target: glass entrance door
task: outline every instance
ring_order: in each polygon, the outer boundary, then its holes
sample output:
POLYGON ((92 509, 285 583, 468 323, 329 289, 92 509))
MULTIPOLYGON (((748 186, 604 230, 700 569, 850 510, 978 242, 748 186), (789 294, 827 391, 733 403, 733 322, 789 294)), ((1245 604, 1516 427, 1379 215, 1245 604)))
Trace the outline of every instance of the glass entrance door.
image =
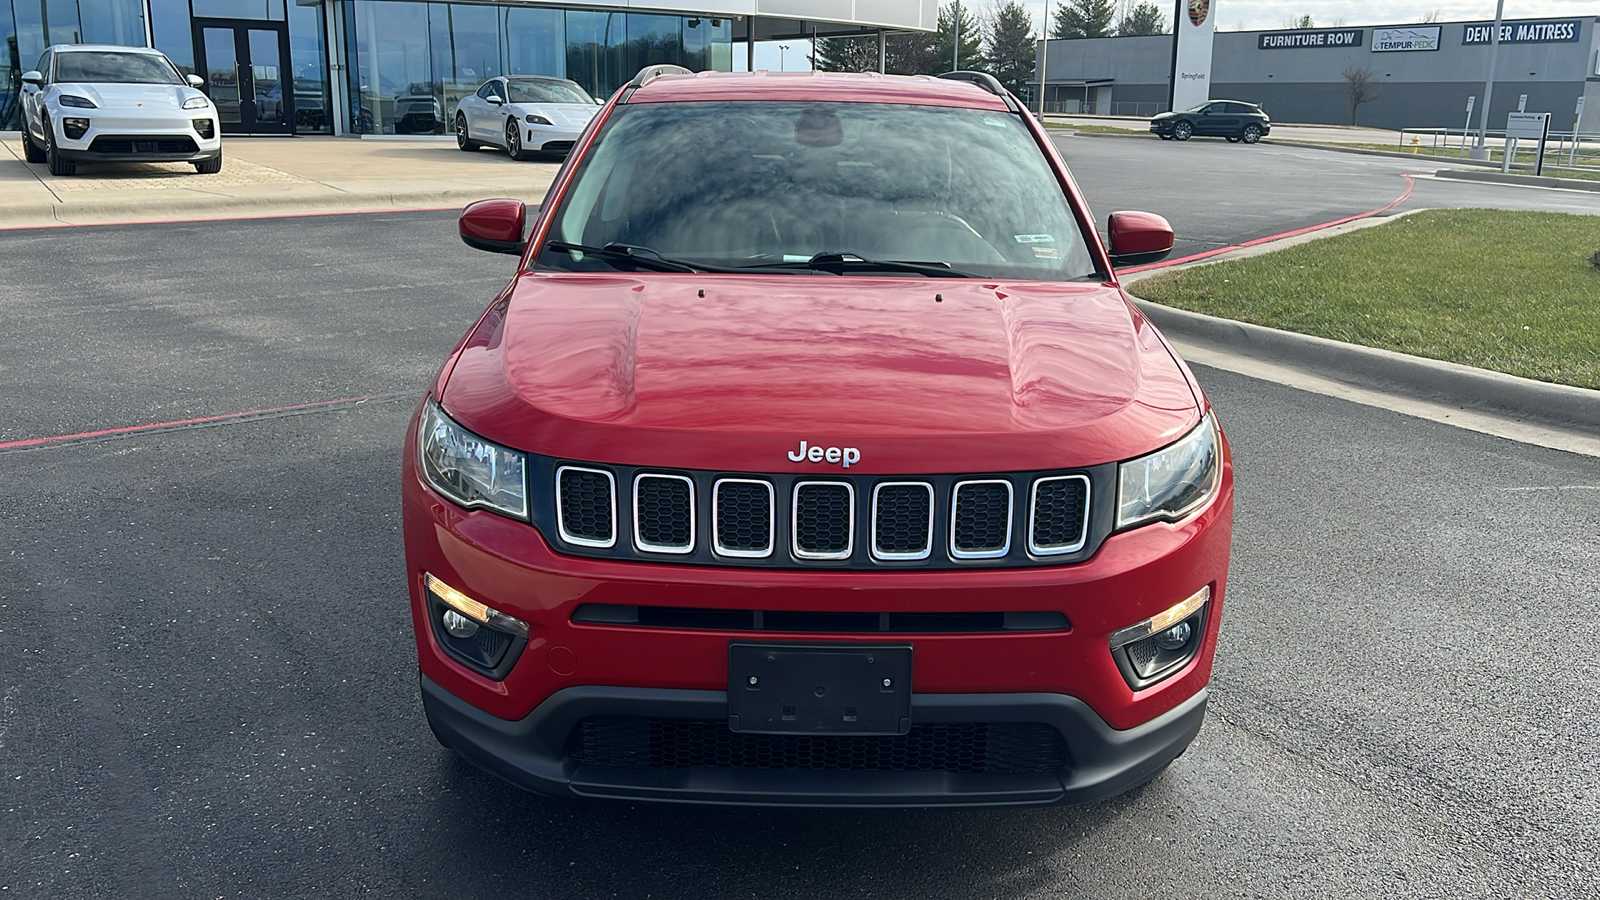
POLYGON ((294 134, 293 89, 285 82, 290 71, 286 23, 281 22, 195 18, 193 22, 198 70, 206 82, 205 89, 217 106, 223 134, 294 134))

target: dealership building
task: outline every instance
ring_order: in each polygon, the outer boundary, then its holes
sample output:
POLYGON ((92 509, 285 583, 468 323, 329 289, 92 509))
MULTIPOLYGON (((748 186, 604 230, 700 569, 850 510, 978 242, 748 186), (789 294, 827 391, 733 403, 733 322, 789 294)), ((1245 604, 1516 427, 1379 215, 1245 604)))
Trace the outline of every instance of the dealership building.
MULTIPOLYGON (((1276 122, 1351 124, 1350 73, 1369 78, 1375 97, 1358 108, 1359 125, 1384 128, 1463 128, 1469 98, 1476 98, 1471 127, 1477 128, 1494 34, 1493 21, 1479 21, 1292 30, 1214 33, 1209 96, 1261 103, 1276 122)), ((1600 132, 1600 42, 1594 17, 1510 20, 1502 23, 1488 128, 1500 130, 1526 94, 1526 112, 1551 112, 1550 130, 1572 132, 1580 98, 1586 98, 1583 132, 1600 132)), ((1167 110, 1175 47, 1173 35, 1047 41, 1044 52, 1045 100, 1049 109, 1063 112, 1146 116, 1167 110)), ((1036 63, 1034 90, 1038 89, 1039 67, 1036 63)))
POLYGON ((62 43, 96 43, 149 46, 162 50, 185 71, 201 75, 221 114, 223 133, 422 134, 444 132, 457 100, 494 75, 534 74, 567 77, 599 96, 607 96, 645 65, 670 62, 698 70, 729 70, 760 41, 936 29, 938 0, 584 0, 580 3, 509 2, 419 2, 415 0, 0 0, 0 29, 8 69, 0 82, 0 130, 17 130, 21 74, 33 68, 47 45, 62 43))

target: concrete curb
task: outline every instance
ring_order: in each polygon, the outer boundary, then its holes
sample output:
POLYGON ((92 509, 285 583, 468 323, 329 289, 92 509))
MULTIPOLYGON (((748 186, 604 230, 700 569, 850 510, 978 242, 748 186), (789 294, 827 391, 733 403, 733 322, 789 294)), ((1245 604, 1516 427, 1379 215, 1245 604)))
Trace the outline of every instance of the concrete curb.
POLYGON ((198 197, 190 199, 156 198, 123 201, 56 204, 47 203, 0 205, 0 219, 8 223, 8 228, 70 224, 93 225, 98 220, 123 221, 122 217, 137 217, 141 220, 159 221, 187 217, 210 218, 235 218, 255 213, 316 212, 340 212, 419 209, 459 208, 477 200, 520 192, 501 190, 448 189, 392 192, 334 193, 272 197, 198 197))
POLYGON ((1586 180, 1517 174, 1513 173, 1467 171, 1443 169, 1436 172, 1435 177, 1524 186, 1549 187, 1596 192, 1600 192, 1600 181, 1586 180))
POLYGON ((1279 330, 1163 306, 1135 297, 1136 305, 1169 337, 1218 350, 1316 372, 1343 383, 1554 426, 1600 432, 1600 391, 1555 384, 1460 365, 1279 330))

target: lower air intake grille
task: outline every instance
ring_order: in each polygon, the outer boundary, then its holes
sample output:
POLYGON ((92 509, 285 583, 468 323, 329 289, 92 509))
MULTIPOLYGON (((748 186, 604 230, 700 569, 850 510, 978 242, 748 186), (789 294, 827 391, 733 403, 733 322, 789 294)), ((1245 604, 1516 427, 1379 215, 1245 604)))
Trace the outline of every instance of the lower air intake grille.
POLYGON ((1061 769, 1068 761, 1067 747, 1059 732, 1044 723, 936 723, 913 726, 908 734, 888 736, 777 735, 734 733, 721 721, 657 719, 638 717, 602 716, 584 719, 573 732, 569 752, 576 763, 603 767, 638 769, 715 768, 862 771, 939 771, 964 775, 1048 773, 1061 769))
POLYGON ((131 138, 102 136, 95 139, 89 148, 91 152, 111 154, 155 153, 170 154, 193 153, 198 151, 197 145, 189 137, 165 138, 131 138))

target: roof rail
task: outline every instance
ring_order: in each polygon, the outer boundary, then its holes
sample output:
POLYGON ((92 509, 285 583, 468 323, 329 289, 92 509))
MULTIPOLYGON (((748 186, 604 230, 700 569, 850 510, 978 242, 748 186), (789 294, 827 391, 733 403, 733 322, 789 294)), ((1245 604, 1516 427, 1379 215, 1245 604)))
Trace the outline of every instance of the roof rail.
POLYGON ((657 64, 642 68, 627 85, 628 87, 637 88, 642 86, 659 77, 670 75, 690 75, 694 74, 691 70, 684 67, 672 64, 657 64))
POLYGON ((1008 110, 1015 113, 1023 110, 1019 101, 993 75, 983 72, 962 70, 944 73, 935 77, 942 79, 963 81, 971 83, 998 96, 1005 101, 1008 110))
POLYGON ((998 96, 1005 97, 1009 93, 993 75, 983 72, 962 70, 943 73, 936 77, 943 79, 966 81, 977 85, 998 96))

